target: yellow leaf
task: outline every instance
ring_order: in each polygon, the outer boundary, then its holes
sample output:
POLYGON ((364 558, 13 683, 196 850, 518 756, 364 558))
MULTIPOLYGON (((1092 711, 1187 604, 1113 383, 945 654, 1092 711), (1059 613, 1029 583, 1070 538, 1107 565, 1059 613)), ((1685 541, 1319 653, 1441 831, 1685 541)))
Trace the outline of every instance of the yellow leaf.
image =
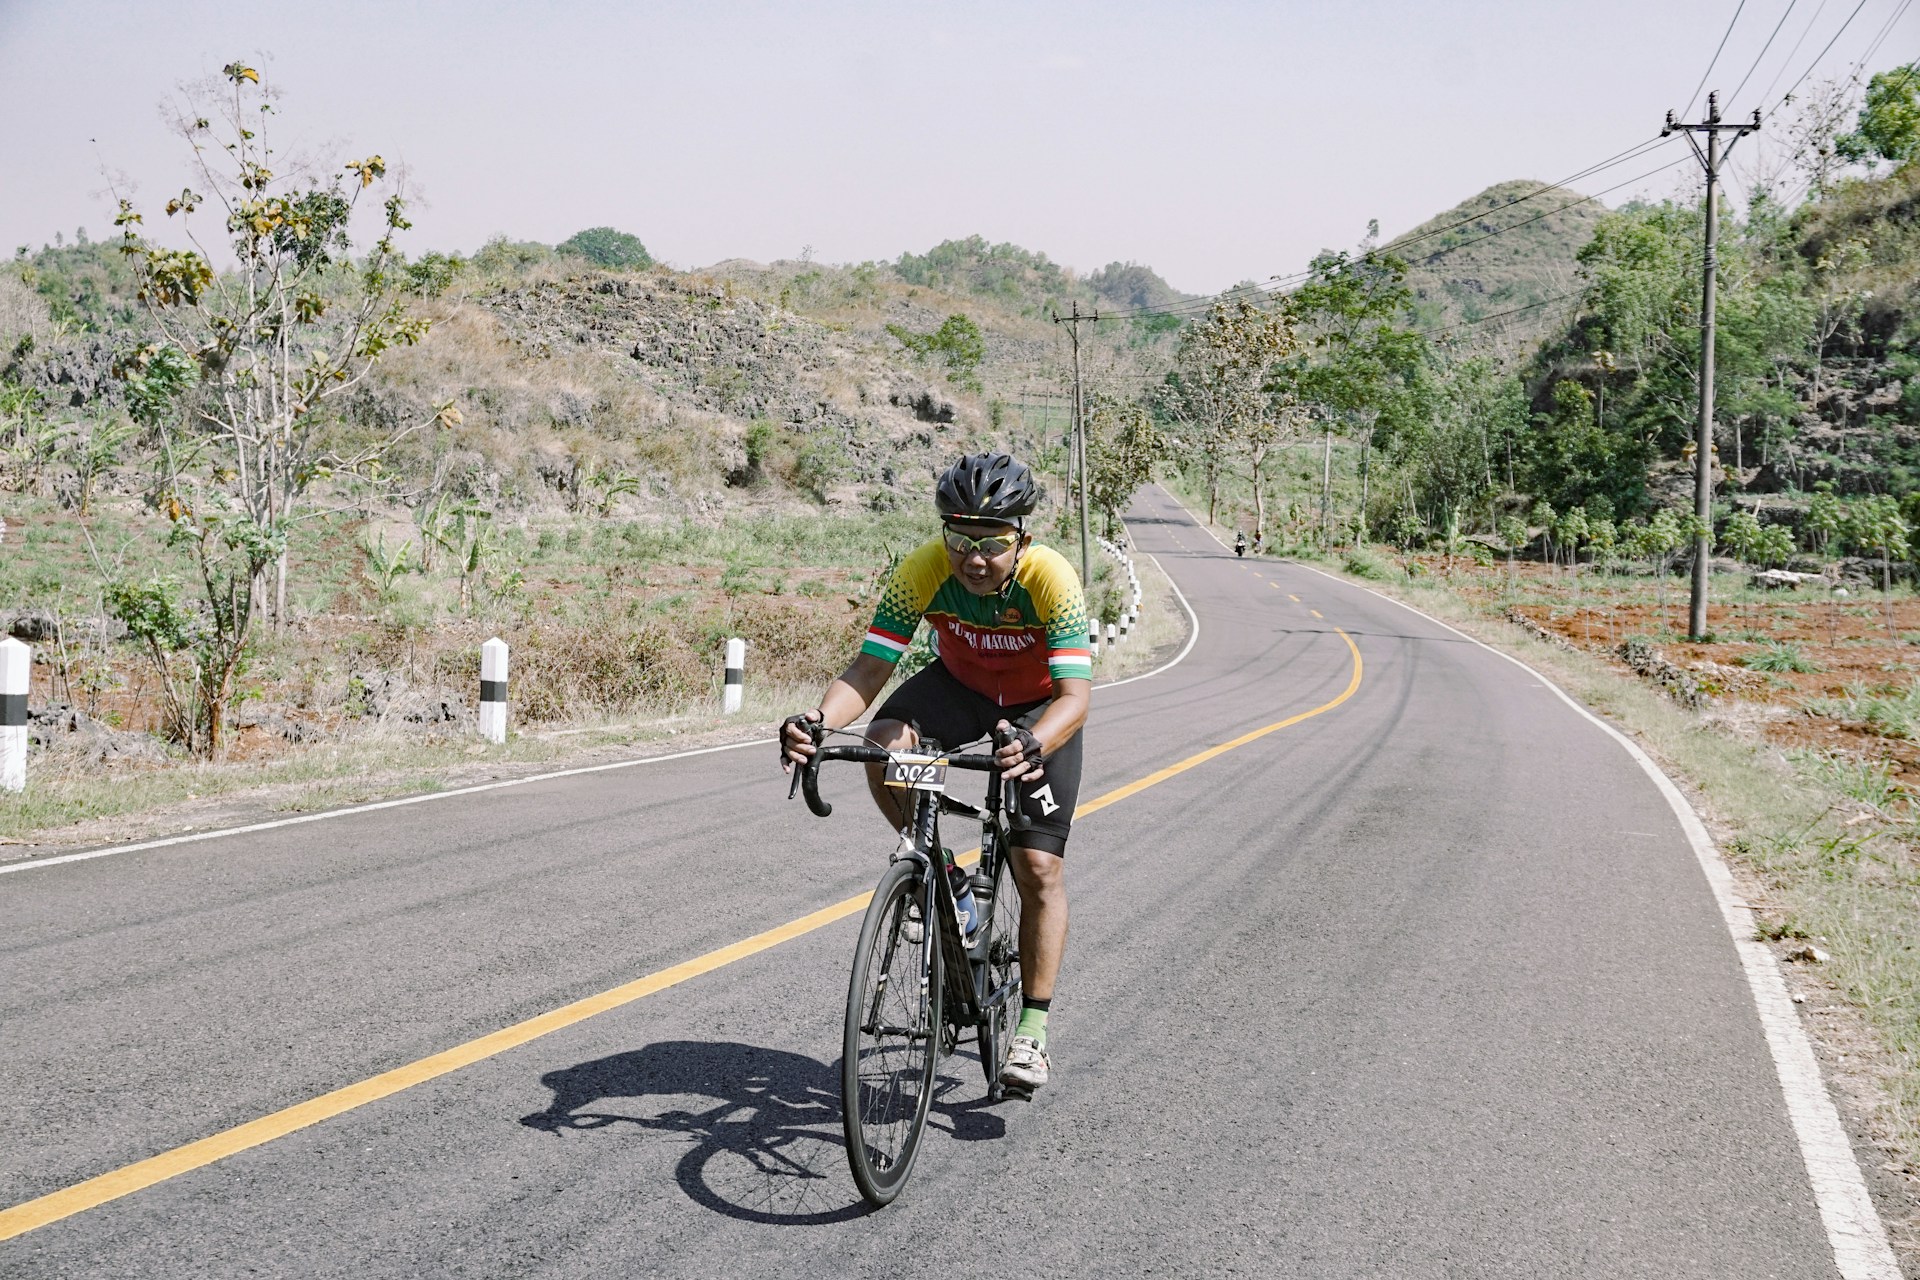
POLYGON ((459 409, 449 402, 438 411, 437 420, 442 429, 448 429, 461 424, 464 419, 459 409))
POLYGON ((257 71, 236 61, 223 67, 221 72, 237 85, 243 80, 259 84, 259 77, 257 71))

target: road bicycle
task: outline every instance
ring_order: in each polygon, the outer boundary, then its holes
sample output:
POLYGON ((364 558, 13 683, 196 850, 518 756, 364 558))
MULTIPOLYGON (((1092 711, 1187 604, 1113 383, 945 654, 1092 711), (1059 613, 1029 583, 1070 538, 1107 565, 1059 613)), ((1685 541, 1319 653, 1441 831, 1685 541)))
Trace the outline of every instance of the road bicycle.
POLYGON ((798 768, 788 796, 799 787, 813 813, 826 818, 833 807, 818 794, 818 767, 830 759, 885 765, 884 782, 902 791, 906 815, 899 844, 869 903, 857 941, 845 1015, 841 1079, 844 1129, 851 1172, 864 1198, 878 1208, 898 1196, 911 1171, 925 1127, 939 1058, 972 1037, 987 1081, 989 1102, 997 1102, 1014 1089, 1000 1080, 1020 1013, 1019 895, 1010 864, 1009 818, 1002 775, 992 754, 949 753, 929 739, 909 751, 892 752, 874 745, 824 746, 827 730, 809 724, 817 752, 798 768), (981 922, 969 939, 961 934, 940 831, 941 814, 957 814, 981 822, 980 858, 970 882, 981 922), (987 772, 986 800, 977 808, 946 793, 948 772, 955 769, 987 772))

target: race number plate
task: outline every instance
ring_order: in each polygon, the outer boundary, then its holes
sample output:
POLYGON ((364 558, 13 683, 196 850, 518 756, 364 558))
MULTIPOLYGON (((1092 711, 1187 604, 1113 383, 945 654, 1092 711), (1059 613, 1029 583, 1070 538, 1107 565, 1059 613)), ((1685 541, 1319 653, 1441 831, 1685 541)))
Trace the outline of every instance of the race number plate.
POLYGON ((886 766, 884 781, 887 786, 903 789, 913 789, 944 792, 948 762, 946 758, 902 753, 891 756, 886 766))

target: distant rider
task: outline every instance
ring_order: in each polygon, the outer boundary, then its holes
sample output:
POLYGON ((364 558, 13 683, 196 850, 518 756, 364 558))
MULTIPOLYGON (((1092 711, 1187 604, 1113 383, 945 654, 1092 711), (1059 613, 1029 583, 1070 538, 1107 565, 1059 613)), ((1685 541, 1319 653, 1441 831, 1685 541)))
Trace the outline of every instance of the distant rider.
POLYGON ((1244 556, 1247 544, 1247 540, 1243 531, 1236 531, 1236 537, 1234 545, 1234 551, 1237 557, 1244 556))
MULTIPOLYGON (((1083 592, 1077 574, 1057 551, 1035 542, 1023 526, 1042 496, 1029 468, 1005 453, 965 455, 938 478, 935 497, 943 531, 899 561, 859 653, 813 708, 783 722, 784 768, 812 757, 815 749, 802 721, 838 728, 855 722, 880 693, 923 618, 931 626, 937 658, 898 687, 877 712, 865 736, 889 750, 911 749, 919 740, 914 724, 949 749, 1010 729, 1016 737, 996 751, 1013 794, 1012 866, 1021 899, 1020 946, 1024 1006, 1001 1079, 1030 1089, 1048 1082, 1047 1018, 1069 924, 1063 859, 1081 776, 1081 730, 1090 706, 1091 660, 1083 592)), ((882 766, 868 766, 870 790, 882 813, 897 830, 905 821, 900 805, 882 781, 882 766)))

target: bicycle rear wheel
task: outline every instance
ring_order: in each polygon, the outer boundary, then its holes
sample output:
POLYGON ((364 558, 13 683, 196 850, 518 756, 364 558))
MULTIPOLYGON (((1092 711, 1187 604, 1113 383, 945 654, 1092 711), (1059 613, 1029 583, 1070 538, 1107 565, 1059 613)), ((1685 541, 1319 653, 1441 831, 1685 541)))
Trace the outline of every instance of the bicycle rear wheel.
POLYGON ((909 908, 925 908, 926 885, 921 862, 901 859, 888 868, 875 891, 860 932, 847 1001, 842 1063, 843 1122, 850 1168, 863 1197, 879 1207, 896 1197, 909 1175, 925 1125, 933 1087, 941 1022, 940 946, 936 929, 916 920, 909 929, 909 908))
POLYGON ((1011 850, 1003 849, 994 857, 992 899, 981 962, 979 998, 984 1005, 1000 998, 986 1010, 979 1041, 982 1065, 987 1081, 990 1101, 998 1101, 1003 1093, 1000 1077, 1021 1012, 1020 961, 1020 899, 1011 864, 1011 850))

